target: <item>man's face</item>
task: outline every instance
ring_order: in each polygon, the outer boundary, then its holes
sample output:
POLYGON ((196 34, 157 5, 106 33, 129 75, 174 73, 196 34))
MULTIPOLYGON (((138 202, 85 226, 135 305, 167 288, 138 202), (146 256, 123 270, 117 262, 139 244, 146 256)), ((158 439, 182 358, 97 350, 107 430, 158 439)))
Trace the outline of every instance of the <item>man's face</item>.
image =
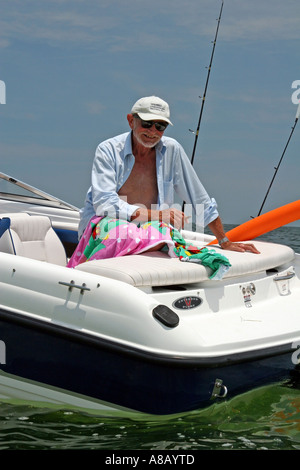
MULTIPOLYGON (((143 121, 137 117, 136 117, 131 114, 130 113, 127 117, 130 126, 133 132, 133 135, 139 144, 143 145, 144 147, 151 148, 155 146, 160 140, 164 132, 164 130, 161 131, 157 130, 154 124, 149 128, 142 127, 143 121)), ((163 121, 154 121, 163 124, 167 124, 163 121)))

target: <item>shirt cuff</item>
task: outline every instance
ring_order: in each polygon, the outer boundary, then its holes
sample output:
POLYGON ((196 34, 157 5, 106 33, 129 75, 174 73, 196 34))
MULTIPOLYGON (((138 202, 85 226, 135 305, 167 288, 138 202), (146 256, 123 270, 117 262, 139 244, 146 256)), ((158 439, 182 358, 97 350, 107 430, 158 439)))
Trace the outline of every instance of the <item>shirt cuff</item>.
POLYGON ((204 210, 204 225, 205 227, 215 220, 219 215, 217 208, 217 204, 214 198, 211 199, 211 204, 207 207, 204 210))

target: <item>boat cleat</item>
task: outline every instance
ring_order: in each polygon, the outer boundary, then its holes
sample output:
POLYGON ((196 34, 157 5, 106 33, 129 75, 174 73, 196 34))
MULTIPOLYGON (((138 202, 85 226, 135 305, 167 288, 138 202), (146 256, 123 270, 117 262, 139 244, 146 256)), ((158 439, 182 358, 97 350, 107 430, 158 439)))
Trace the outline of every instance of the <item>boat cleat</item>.
POLYGON ((217 398, 225 398, 227 395, 228 391, 226 386, 224 385, 223 384, 223 380, 221 379, 216 379, 214 383, 213 389, 211 394, 211 398, 209 399, 213 400, 217 398))
POLYGON ((280 273, 273 278, 274 282, 275 282, 278 289, 278 291, 281 296, 288 295, 291 293, 290 290, 290 285, 289 280, 293 278, 295 276, 295 272, 293 266, 286 271, 287 272, 280 273))

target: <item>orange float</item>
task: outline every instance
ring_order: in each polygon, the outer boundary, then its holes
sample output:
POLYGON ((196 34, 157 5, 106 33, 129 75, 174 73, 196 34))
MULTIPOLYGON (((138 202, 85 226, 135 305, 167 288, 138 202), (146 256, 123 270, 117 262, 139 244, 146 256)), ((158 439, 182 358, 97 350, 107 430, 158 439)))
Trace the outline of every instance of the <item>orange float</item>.
MULTIPOLYGON (((246 222, 227 232, 226 235, 230 240, 235 242, 242 241, 251 240, 277 228, 300 219, 300 200, 298 200, 270 211, 246 222)), ((207 245, 219 243, 217 240, 214 240, 207 245)))

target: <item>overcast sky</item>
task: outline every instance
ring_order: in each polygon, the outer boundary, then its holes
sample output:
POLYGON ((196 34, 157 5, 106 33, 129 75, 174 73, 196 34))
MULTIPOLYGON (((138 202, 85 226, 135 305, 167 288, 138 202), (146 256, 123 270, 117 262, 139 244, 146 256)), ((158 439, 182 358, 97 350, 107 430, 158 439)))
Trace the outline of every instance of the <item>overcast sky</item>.
MULTIPOLYGON (((105 139, 128 130, 126 116, 134 102, 142 96, 157 95, 169 102, 173 127, 169 126, 166 134, 180 141, 191 158, 195 135, 189 129, 196 130, 206 80, 221 4, 221 0, 21 0, 2 0, 0 19, 0 79, 6 86, 6 104, 0 104, 0 139, 1 171, 46 191, 79 207, 83 205, 86 191, 90 183, 90 172, 96 146, 105 139)), ((258 213, 295 121, 297 106, 295 100, 300 98, 300 0, 225 0, 195 156, 195 169, 210 195, 216 199, 224 223, 242 223, 258 213)), ((264 212, 299 199, 300 153, 300 124, 296 128, 264 207, 264 212)))

